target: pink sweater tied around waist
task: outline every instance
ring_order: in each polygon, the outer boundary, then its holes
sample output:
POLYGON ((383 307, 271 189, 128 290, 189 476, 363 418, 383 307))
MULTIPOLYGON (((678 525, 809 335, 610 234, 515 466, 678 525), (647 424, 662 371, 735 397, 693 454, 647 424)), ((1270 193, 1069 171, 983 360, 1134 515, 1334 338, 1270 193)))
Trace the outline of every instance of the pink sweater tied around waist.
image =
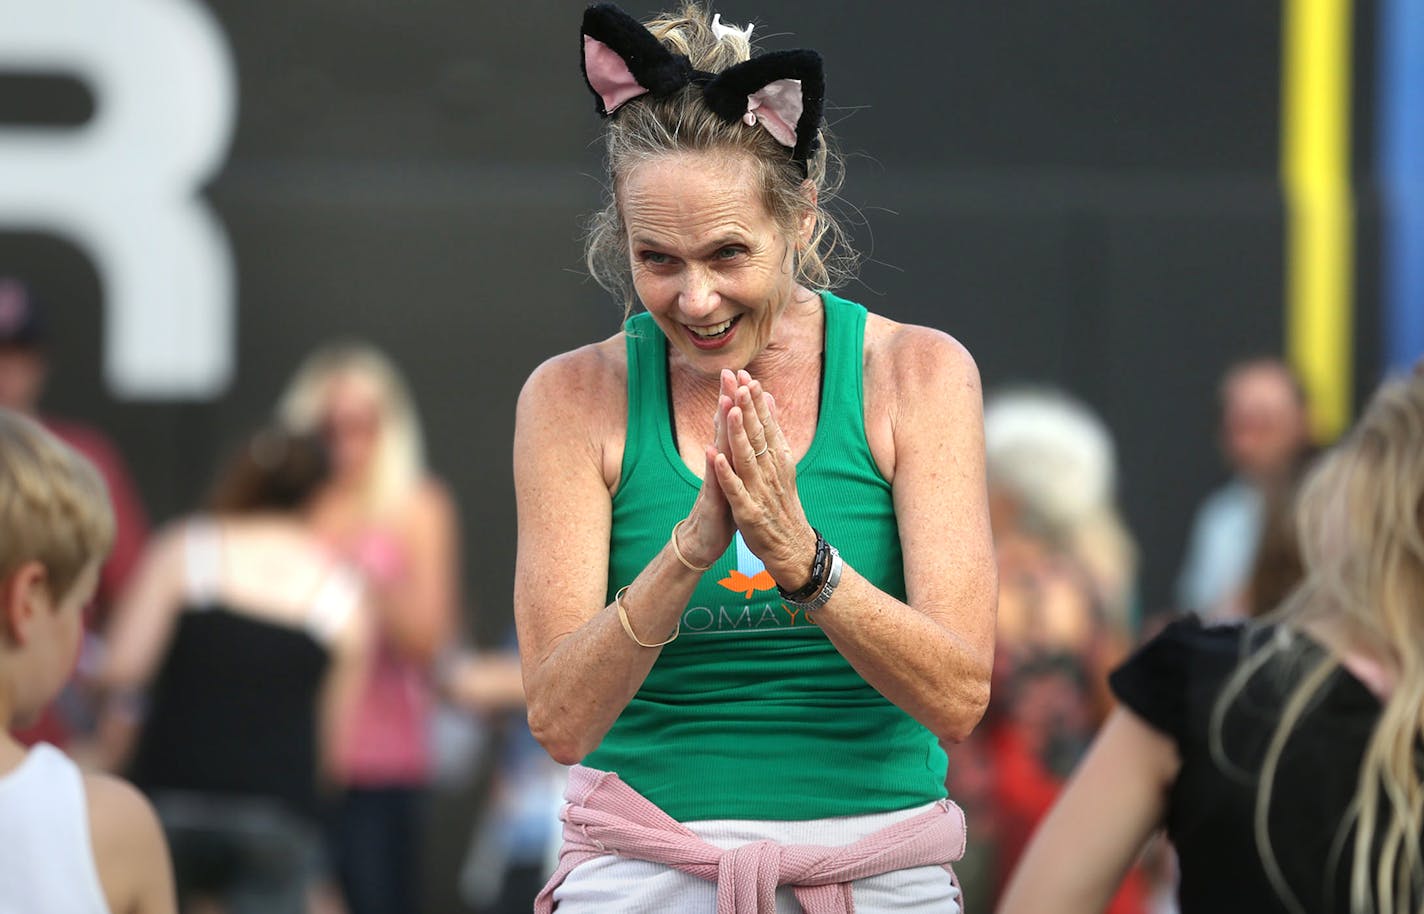
POLYGON ((664 865, 717 884, 717 914, 775 914, 775 892, 778 885, 790 885, 806 914, 853 914, 852 881, 912 867, 941 865, 954 877, 950 864, 962 858, 966 839, 964 815, 955 803, 942 799, 931 809, 844 846, 784 845, 764 840, 725 850, 705 842, 622 781, 616 774, 577 766, 572 769, 563 812, 564 842, 556 871, 535 901, 534 914, 553 914, 555 891, 574 868, 585 861, 610 854, 664 865))

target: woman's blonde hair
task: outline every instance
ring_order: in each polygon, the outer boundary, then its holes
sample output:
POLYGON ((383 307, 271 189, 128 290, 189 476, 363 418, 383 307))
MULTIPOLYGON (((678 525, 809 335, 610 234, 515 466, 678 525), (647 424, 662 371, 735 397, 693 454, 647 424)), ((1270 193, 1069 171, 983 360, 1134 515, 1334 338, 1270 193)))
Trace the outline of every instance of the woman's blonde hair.
MULTIPOLYGON (((1388 382, 1380 388, 1355 428, 1311 472, 1300 495, 1297 519, 1306 578, 1265 621, 1296 631, 1319 627, 1339 635, 1337 648, 1378 661, 1394 681, 1364 754, 1349 815, 1340 827, 1337 848, 1354 826, 1350 887, 1351 911, 1418 911, 1424 903, 1424 859, 1421 855, 1424 801, 1419 748, 1424 737, 1424 376, 1388 382)), ((1288 739, 1323 685, 1340 665, 1340 657, 1327 652, 1291 689, 1262 763, 1256 813, 1256 837, 1267 873, 1283 900, 1295 910, 1301 909, 1271 848, 1266 826, 1274 777, 1288 739)), ((1216 708, 1212 730, 1213 752, 1224 761, 1221 731, 1227 705, 1239 698, 1247 680, 1274 658, 1286 660, 1281 668, 1299 670, 1312 642, 1298 638, 1269 638, 1231 678, 1216 708)))
POLYGON ((342 377, 357 377, 370 384, 377 394, 381 416, 372 466, 362 490, 367 509, 374 514, 383 513, 399 501, 425 476, 425 460, 423 436, 417 411, 407 385, 392 361, 376 348, 366 343, 346 341, 325 345, 309 355, 299 368, 279 401, 278 419, 286 428, 299 433, 322 432, 327 395, 332 383, 342 377))
POLYGON ((7 578, 24 563, 38 560, 46 570, 51 596, 57 603, 68 595, 85 569, 93 562, 106 556, 115 538, 115 521, 105 485, 95 466, 33 420, 0 407, 0 579, 7 578))
MULTIPOLYGON (((806 163, 806 172, 763 127, 725 122, 702 101, 700 89, 692 84, 661 100, 645 95, 622 106, 605 127, 605 154, 608 177, 605 205, 588 220, 585 236, 586 263, 591 275, 631 313, 636 297, 631 279, 627 238, 618 200, 621 181, 635 166, 668 154, 683 152, 712 152, 747 156, 754 163, 763 201, 784 236, 795 239, 804 213, 813 212, 816 224, 810 242, 797 247, 796 282, 813 289, 834 289, 853 277, 857 259, 830 207, 840 190, 845 169, 827 128, 821 127, 818 146, 806 163)), ((715 33, 704 6, 688 1, 676 13, 662 13, 645 25, 673 53, 687 56, 693 69, 716 73, 751 58, 750 37, 735 29, 715 33)))

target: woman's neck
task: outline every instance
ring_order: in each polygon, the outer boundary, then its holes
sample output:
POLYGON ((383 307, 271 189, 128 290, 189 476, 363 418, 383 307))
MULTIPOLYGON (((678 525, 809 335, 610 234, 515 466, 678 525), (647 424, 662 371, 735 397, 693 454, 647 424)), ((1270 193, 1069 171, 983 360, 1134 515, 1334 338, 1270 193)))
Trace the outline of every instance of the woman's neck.
POLYGON ((10 735, 10 728, 17 723, 13 719, 14 710, 8 684, 0 676, 0 777, 8 774, 23 761, 27 753, 27 749, 10 735))
POLYGON ((1302 627, 1312 639, 1324 646, 1339 659, 1341 664, 1383 702, 1387 700, 1395 687, 1396 675, 1391 665, 1366 646, 1362 639, 1351 634, 1346 625, 1332 620, 1313 620, 1305 623, 1302 627))
MULTIPOLYGON (((772 338, 745 366, 746 371, 771 390, 788 379, 798 379, 809 369, 819 372, 819 362, 823 347, 824 317, 820 295, 798 286, 777 322, 772 338)), ((682 359, 673 348, 668 348, 673 357, 670 368, 689 391, 707 390, 705 397, 711 409, 716 407, 720 369, 711 374, 696 370, 682 359)))

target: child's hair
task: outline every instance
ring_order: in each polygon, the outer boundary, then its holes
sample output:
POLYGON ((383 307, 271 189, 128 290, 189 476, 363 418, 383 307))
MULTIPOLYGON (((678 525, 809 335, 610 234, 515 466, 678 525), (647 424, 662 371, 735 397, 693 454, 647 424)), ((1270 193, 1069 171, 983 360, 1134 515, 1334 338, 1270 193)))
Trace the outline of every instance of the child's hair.
POLYGON ((105 484, 92 464, 34 421, 11 410, 0 408, 0 579, 7 578, 27 561, 39 561, 46 569, 51 595, 57 601, 69 593, 85 569, 93 562, 106 556, 114 540, 115 523, 105 484))

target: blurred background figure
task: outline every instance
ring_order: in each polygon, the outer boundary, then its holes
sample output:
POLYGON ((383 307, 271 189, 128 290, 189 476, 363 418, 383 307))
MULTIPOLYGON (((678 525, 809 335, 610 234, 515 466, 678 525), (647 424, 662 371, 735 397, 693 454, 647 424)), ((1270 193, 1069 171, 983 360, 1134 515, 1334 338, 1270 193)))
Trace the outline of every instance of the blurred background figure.
POLYGON ((1424 859, 1418 848, 1424 831, 1421 697, 1424 693, 1424 613, 1424 378, 1412 375, 1384 382, 1357 423, 1311 470, 1300 494, 1297 521, 1306 574, 1270 614, 1245 624, 1204 625, 1195 615, 1168 625, 1112 674, 1112 688, 1122 702, 1030 847, 1000 914, 1086 914, 1100 910, 1147 837, 1164 827, 1178 851, 1181 867, 1180 905, 1183 912, 1407 912, 1424 907, 1424 859))
POLYGON ((1252 552, 1252 560, 1247 578, 1236 599, 1222 615, 1240 616, 1253 618, 1263 616, 1276 608, 1305 575, 1299 533, 1295 519, 1299 492, 1305 474, 1313 462, 1303 458, 1289 476, 1275 482, 1263 492, 1260 527, 1252 552))
POLYGON ((227 465, 204 512, 170 526, 151 546, 123 603, 100 680, 111 697, 103 731, 102 757, 126 771, 154 802, 172 847, 180 899, 185 911, 221 911, 230 914, 302 914, 316 901, 325 878, 318 780, 329 785, 332 759, 364 680, 369 623, 359 574, 309 531, 309 513, 329 471, 322 441, 272 428, 253 436, 227 465), (130 762, 132 724, 142 725, 130 762), (146 694, 147 714, 135 713, 146 694))
MULTIPOLYGON (((985 425, 991 512, 1000 585, 994 685, 988 714, 969 741, 952 748, 949 784, 977 827, 960 879, 977 883, 965 890, 991 907, 1040 818, 1045 815, 1109 709, 1105 672, 1123 656, 1132 642, 1135 624, 1136 548, 1115 505, 1116 463, 1114 443, 1104 423, 1084 405, 1060 391, 1017 388, 988 398, 985 425)), ((1144 886, 1134 879, 1111 909, 1115 912, 1141 911, 1144 886)))
POLYGON ((1303 386, 1288 366, 1276 358, 1259 358, 1234 364, 1225 375, 1220 386, 1222 450, 1233 477, 1206 498, 1196 512, 1177 586, 1178 608, 1202 615, 1240 615, 1244 609, 1243 592, 1251 572, 1269 500, 1290 499, 1288 494, 1311 450, 1307 402, 1303 386))
POLYGON ((470 840, 458 876, 460 897, 479 914, 528 914, 537 894, 552 872, 562 828, 558 815, 567 778, 567 768, 554 762, 531 734, 526 717, 521 666, 512 632, 503 650, 463 654, 445 664, 441 679, 447 698, 455 705, 479 714, 488 725, 491 769, 483 801, 470 831, 470 840))
POLYGON ((392 363, 375 348, 359 343, 338 343, 316 350, 300 367, 281 400, 278 413, 289 427, 323 435, 331 458, 331 475, 314 494, 307 520, 317 537, 364 572, 378 622, 373 661, 335 757, 336 774, 344 789, 334 823, 333 846, 343 892, 353 914, 417 914, 424 798, 433 771, 429 739, 434 661, 452 645, 461 601, 458 579, 460 543, 453 500, 444 485, 426 472, 421 425, 407 386, 392 363))
POLYGON ((135 567, 149 527, 145 511, 120 452, 99 429, 80 422, 44 415, 40 409, 50 369, 50 342, 43 308, 29 285, 17 278, 0 275, 0 405, 39 419, 46 428, 92 462, 99 469, 109 493, 117 524, 114 546, 102 568, 98 587, 87 617, 85 648, 81 651, 80 681, 70 686, 35 725, 15 734, 25 743, 42 740, 63 746, 72 732, 89 732, 93 721, 92 699, 82 682, 97 656, 101 635, 119 593, 135 567))

